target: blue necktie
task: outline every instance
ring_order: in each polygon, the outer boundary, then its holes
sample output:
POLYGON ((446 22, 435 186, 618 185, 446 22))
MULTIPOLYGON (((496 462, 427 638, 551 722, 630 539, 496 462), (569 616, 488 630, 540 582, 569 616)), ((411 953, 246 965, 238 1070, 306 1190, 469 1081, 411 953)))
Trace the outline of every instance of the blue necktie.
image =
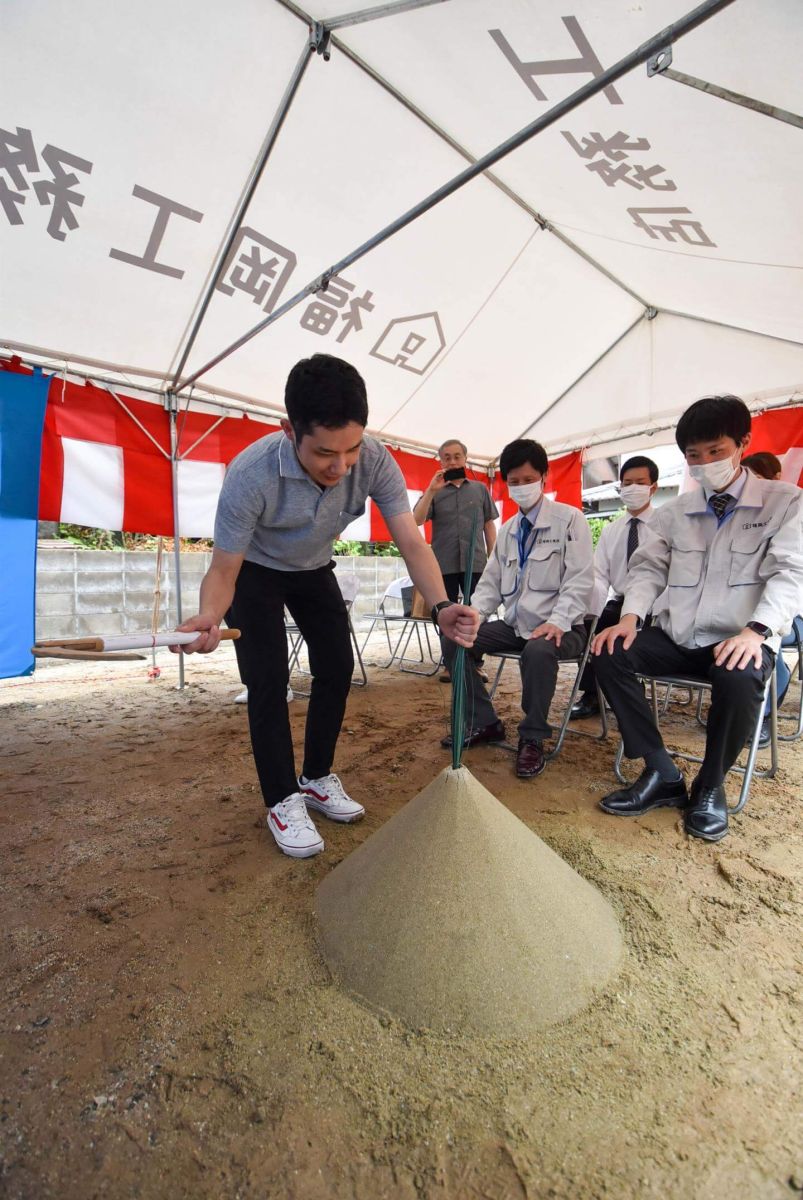
POLYGON ((526 516, 522 516, 520 520, 518 535, 519 565, 521 570, 526 562, 527 552, 527 542, 533 526, 526 516))

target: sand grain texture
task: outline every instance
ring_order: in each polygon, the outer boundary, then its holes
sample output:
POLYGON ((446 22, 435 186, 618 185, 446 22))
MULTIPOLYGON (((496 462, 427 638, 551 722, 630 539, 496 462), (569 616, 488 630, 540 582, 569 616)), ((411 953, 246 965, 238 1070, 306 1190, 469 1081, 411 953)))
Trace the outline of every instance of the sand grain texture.
POLYGON ((497 800, 465 767, 445 770, 326 877, 318 889, 316 907, 323 953, 336 979, 351 992, 413 1026, 441 1030, 465 1028, 490 1036, 521 1036, 561 1020, 585 1006, 621 963, 622 940, 616 916, 604 897, 497 800))

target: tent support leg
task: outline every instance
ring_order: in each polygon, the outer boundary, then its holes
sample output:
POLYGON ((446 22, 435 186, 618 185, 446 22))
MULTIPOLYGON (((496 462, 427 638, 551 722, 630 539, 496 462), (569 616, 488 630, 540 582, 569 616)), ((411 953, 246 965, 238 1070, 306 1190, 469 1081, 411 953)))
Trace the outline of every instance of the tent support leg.
MULTIPOLYGON (((178 404, 176 394, 170 390, 166 398, 170 430, 170 449, 174 544, 174 556, 176 591, 176 602, 177 624, 182 623, 182 597, 179 526, 178 479, 178 445, 177 426, 178 404)), ((179 680, 177 690, 181 691, 185 688, 184 651, 179 650, 179 680)))

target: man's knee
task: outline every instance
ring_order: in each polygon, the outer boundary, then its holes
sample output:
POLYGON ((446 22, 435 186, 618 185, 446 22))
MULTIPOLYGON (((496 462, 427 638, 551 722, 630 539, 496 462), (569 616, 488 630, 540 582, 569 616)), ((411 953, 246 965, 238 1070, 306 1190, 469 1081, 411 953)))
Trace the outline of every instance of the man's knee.
POLYGON ((530 638, 526 643, 521 652, 522 666, 538 663, 544 666, 552 663, 557 664, 559 657, 559 649, 554 641, 542 638, 530 638))
POLYGON ((613 676, 619 675, 624 671, 632 671, 630 651, 624 649, 622 639, 617 639, 612 649, 603 648, 599 655, 591 654, 588 661, 592 663, 596 678, 601 682, 613 676))
POLYGON ((713 665, 708 671, 713 693, 728 697, 729 702, 752 701, 763 694, 765 679, 761 670, 751 663, 744 668, 736 668, 729 670, 724 666, 713 665))

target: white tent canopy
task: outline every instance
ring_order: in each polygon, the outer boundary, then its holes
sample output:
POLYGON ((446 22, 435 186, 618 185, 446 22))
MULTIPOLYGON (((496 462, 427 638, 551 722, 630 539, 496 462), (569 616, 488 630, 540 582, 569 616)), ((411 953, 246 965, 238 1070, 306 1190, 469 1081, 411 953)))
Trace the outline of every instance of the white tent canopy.
MULTIPOLYGON (((453 0, 372 5, 320 0, 308 14, 286 0, 140 0, 75 0, 71 5, 13 0, 4 9, 6 63, 0 87, 0 346, 141 386, 165 390, 186 379, 335 264, 444 183, 688 12, 691 0, 453 0)), ((670 69, 782 111, 760 111, 639 66, 583 103, 363 256, 197 379, 191 395, 233 399, 275 414, 293 361, 320 350, 352 360, 368 381, 371 428, 389 439, 432 446, 458 433, 475 457, 493 459, 505 441, 528 432, 554 452, 605 441, 607 451, 638 432, 666 426, 692 399, 715 389, 785 403, 803 388, 803 157, 802 6, 798 0, 733 0, 674 43, 670 69)))

